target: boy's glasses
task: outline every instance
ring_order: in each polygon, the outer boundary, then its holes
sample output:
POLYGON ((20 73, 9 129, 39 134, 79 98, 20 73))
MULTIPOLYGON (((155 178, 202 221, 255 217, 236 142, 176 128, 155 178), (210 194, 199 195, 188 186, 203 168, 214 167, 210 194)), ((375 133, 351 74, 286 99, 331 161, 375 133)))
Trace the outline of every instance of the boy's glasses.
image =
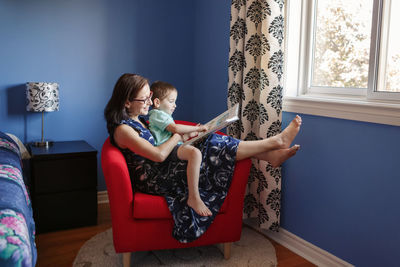
POLYGON ((147 98, 143 99, 132 99, 132 101, 142 102, 144 104, 148 103, 146 102, 151 102, 151 100, 153 93, 154 92, 150 91, 150 94, 147 98))

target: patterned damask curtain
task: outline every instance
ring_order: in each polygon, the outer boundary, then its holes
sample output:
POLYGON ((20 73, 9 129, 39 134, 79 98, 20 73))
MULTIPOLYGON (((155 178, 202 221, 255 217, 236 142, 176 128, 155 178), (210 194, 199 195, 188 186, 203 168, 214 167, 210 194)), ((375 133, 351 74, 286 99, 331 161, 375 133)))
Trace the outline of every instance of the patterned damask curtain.
MULTIPOLYGON (((234 137, 246 140, 256 140, 271 137, 281 131, 282 103, 283 52, 284 20, 283 14, 284 0, 232 0, 231 11, 229 69, 228 98, 228 106, 232 107, 235 103, 240 103, 241 121, 228 127, 228 133, 234 137)), ((246 193, 244 207, 244 218, 257 217, 260 227, 276 231, 279 227, 280 217, 281 177, 281 169, 272 167, 269 163, 253 159, 253 163, 246 193)))

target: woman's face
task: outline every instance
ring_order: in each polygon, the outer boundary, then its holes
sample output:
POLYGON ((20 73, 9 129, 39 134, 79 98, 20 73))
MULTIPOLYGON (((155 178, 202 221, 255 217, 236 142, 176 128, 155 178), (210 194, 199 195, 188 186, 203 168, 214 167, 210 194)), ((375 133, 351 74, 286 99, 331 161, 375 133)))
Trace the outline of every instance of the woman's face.
POLYGON ((152 96, 149 85, 147 84, 141 89, 140 89, 136 97, 131 101, 127 100, 125 104, 125 106, 128 110, 131 117, 136 118, 140 115, 147 115, 149 110, 149 108, 152 104, 151 97, 152 96))

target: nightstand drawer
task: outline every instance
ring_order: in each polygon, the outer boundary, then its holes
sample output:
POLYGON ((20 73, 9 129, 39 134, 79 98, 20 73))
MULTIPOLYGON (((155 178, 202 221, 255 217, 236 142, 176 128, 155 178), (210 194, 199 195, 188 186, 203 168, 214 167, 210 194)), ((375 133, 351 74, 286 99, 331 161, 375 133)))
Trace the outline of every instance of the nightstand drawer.
POLYGON ((41 222, 37 224, 37 232, 40 233, 51 231, 97 224, 97 190, 84 190, 82 191, 77 191, 53 194, 42 195, 34 197, 35 206, 34 210, 35 220, 41 222))
POLYGON ((34 180, 34 185, 36 194, 49 193, 64 192, 88 188, 92 188, 97 186, 97 161, 95 156, 90 156, 86 157, 78 157, 63 159, 64 158, 49 159, 45 161, 36 161, 33 168, 33 173, 34 177, 40 177, 34 180))
POLYGON ((85 141, 81 140, 75 141, 66 141, 54 142, 52 146, 48 147, 37 147, 32 144, 28 145, 31 154, 30 165, 30 169, 31 193, 34 216, 37 232, 45 232, 96 224, 97 222, 97 151, 85 141))

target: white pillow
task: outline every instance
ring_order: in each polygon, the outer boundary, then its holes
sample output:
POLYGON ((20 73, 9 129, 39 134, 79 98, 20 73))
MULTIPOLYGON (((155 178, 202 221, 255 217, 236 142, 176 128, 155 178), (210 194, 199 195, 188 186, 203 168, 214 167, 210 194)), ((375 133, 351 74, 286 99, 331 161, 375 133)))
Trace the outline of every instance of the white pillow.
POLYGON ((12 134, 8 133, 5 133, 9 136, 16 142, 19 148, 21 154, 21 158, 23 159, 27 159, 31 158, 30 154, 24 145, 19 138, 12 134))

